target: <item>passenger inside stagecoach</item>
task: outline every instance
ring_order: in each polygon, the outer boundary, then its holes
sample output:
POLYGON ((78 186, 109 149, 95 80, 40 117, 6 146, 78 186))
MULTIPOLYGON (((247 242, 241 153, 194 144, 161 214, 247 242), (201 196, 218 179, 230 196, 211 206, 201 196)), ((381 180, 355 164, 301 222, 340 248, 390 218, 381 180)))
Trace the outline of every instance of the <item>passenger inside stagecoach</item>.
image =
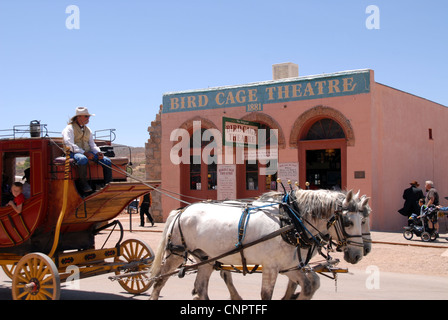
POLYGON ((104 155, 94 141, 92 132, 87 125, 91 116, 95 115, 90 113, 86 107, 77 107, 75 116, 73 116, 66 127, 62 132, 64 144, 65 146, 70 148, 70 157, 74 159, 78 167, 78 171, 81 187, 81 191, 84 193, 92 192, 92 189, 88 183, 87 178, 87 166, 89 161, 93 161, 102 164, 105 184, 109 183, 112 179, 111 160, 104 155))
POLYGON ((30 168, 26 168, 28 169, 25 169, 23 178, 21 179, 25 181, 23 184, 23 193, 25 197, 25 199, 29 199, 31 195, 30 177, 30 168))
POLYGON ((14 197, 14 200, 9 200, 8 205, 12 207, 17 213, 21 213, 23 208, 23 204, 25 201, 25 197, 23 193, 22 194, 23 188, 23 187, 22 183, 18 182, 14 182, 11 188, 11 192, 14 197))

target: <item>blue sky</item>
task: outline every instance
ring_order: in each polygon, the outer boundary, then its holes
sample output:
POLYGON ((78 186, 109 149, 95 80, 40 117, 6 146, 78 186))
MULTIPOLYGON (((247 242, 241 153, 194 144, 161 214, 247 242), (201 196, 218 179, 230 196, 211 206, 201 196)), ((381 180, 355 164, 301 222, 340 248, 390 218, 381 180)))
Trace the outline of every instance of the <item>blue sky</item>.
POLYGON ((448 2, 443 0, 410 1, 350 0, 320 0, 316 1, 284 0, 269 1, 259 0, 194 1, 110 0, 0 0, 0 129, 8 129, 18 124, 27 124, 32 120, 41 120, 51 131, 60 132, 73 114, 76 106, 87 106, 95 115, 89 124, 92 129, 116 128, 117 138, 115 142, 135 146, 143 146, 149 137, 147 128, 155 118, 165 92, 241 84, 272 79, 272 64, 284 62, 298 63, 300 76, 368 68, 374 70, 376 81, 448 106, 447 76, 448 72, 448 2), (66 27, 66 9, 70 4, 79 7, 80 28, 71 30, 66 27), (370 5, 376 5, 380 11, 380 30, 368 30, 365 22, 370 15, 365 9, 370 5))

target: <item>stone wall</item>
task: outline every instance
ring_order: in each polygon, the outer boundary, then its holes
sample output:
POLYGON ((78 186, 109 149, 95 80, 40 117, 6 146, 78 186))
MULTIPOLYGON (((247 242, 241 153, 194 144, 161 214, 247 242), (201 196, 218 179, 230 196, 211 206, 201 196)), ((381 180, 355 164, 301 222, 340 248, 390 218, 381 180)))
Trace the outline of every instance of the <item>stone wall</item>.
MULTIPOLYGON (((150 127, 148 127, 148 130, 150 137, 145 145, 145 149, 146 163, 145 167, 146 175, 146 180, 161 180, 161 138, 162 130, 161 115, 162 105, 159 111, 154 122, 153 120, 150 127)), ((161 193, 154 191, 151 193, 152 199, 152 205, 151 214, 156 222, 162 222, 163 218, 161 200, 161 193)))

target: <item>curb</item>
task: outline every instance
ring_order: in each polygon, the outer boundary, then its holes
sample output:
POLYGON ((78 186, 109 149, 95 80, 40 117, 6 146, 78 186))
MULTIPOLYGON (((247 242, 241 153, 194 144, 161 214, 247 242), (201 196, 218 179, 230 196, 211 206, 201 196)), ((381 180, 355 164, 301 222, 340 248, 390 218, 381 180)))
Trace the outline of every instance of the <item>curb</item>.
POLYGON ((439 245, 433 244, 427 244, 409 243, 404 243, 385 241, 378 241, 372 240, 372 243, 382 244, 393 245, 411 246, 422 247, 431 248, 435 248, 448 249, 448 246, 439 245))

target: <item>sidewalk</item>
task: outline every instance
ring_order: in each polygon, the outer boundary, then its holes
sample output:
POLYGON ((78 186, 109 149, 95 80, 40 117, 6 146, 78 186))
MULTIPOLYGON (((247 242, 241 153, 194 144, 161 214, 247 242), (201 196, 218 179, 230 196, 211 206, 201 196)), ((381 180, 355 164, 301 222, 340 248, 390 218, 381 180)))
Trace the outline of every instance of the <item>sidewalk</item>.
POLYGON ((425 242, 421 240, 421 237, 414 235, 411 240, 406 240, 403 236, 401 232, 384 232, 372 231, 372 243, 379 243, 399 245, 419 246, 423 247, 446 248, 448 249, 448 242, 446 239, 448 236, 448 234, 441 234, 435 241, 425 242))
MULTIPOLYGON (((446 239, 448 234, 442 234, 437 240, 430 242, 423 242, 419 236, 414 235, 411 240, 406 240, 403 236, 401 232, 387 232, 371 231, 372 243, 397 245, 418 246, 425 247, 444 248, 448 249, 448 242, 446 239)), ((150 223, 145 221, 145 227, 140 227, 140 219, 139 214, 132 214, 132 224, 130 224, 130 220, 128 214, 121 214, 118 218, 122 224, 125 231, 130 232, 149 232, 162 233, 166 223, 157 223, 152 227, 150 223)))

